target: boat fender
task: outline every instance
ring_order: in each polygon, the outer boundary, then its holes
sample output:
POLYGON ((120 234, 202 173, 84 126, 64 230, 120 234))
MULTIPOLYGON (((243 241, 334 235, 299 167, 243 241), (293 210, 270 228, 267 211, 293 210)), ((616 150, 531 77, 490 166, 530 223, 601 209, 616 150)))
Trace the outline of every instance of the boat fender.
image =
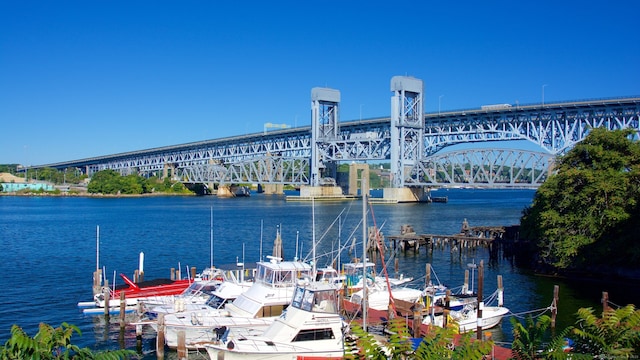
POLYGON ((227 349, 231 350, 234 349, 235 345, 233 341, 229 341, 227 345, 227 349))

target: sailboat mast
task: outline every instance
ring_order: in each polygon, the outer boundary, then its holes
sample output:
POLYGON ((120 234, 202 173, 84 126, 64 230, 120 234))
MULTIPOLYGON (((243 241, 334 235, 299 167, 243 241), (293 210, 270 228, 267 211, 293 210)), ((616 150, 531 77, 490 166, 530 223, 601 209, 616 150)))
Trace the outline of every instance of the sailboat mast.
POLYGON ((312 273, 315 279, 316 273, 316 248, 315 227, 315 202, 313 196, 312 198, 312 263, 313 261, 312 268, 312 273))
POLYGON ((213 231, 213 205, 210 209, 210 269, 213 269, 213 257, 214 247, 213 236, 214 238, 213 231))
POLYGON ((97 225, 96 230, 96 273, 99 272, 100 269, 99 264, 99 238, 100 236, 99 225, 97 225))
POLYGON ((362 173, 361 184, 362 206, 362 212, 363 216, 362 221, 362 227, 363 249, 362 253, 363 275, 362 280, 363 288, 362 309, 363 325, 363 329, 366 333, 367 329, 367 316, 368 318, 367 309, 368 305, 367 302, 368 298, 367 277, 366 269, 367 239, 367 223, 366 219, 367 203, 367 182, 364 176, 364 172, 362 173))

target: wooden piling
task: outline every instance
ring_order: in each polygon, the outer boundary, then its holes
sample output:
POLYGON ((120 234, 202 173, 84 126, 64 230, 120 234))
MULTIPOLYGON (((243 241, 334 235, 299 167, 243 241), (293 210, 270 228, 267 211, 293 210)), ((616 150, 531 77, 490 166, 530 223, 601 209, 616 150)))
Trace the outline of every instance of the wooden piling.
POLYGON ((158 317, 158 323, 156 341, 156 349, 157 359, 162 360, 164 359, 165 336, 164 314, 159 312, 158 317))
POLYGON ((134 269, 133 282, 135 283, 139 283, 141 281, 140 278, 139 270, 137 268, 135 271, 134 269))
POLYGON ((175 281, 176 279, 176 272, 175 268, 171 268, 170 271, 170 280, 175 281))
POLYGON ((558 285, 554 285, 553 298, 551 312, 551 330, 555 329, 557 313, 557 309, 559 297, 559 287, 558 285))
POLYGON ((120 292, 120 311, 119 316, 120 324, 120 328, 122 331, 125 327, 125 323, 126 303, 126 299, 124 291, 120 292))
POLYGON ((603 315, 607 312, 609 307, 608 306, 609 299, 608 298, 608 292, 602 292, 602 299, 603 311, 603 315))
POLYGON ((498 306, 503 306, 504 298, 503 300, 504 296, 503 282, 502 275, 498 275, 497 278, 497 282, 498 292, 497 296, 498 306))
POLYGON ((413 332, 413 338, 417 338, 421 337, 421 333, 420 331, 422 323, 422 313, 423 307, 420 303, 416 303, 413 308, 413 318, 412 322, 413 332))
POLYGON ((477 340, 482 340, 483 335, 482 332, 482 315, 484 305, 483 300, 483 289, 484 267, 484 260, 481 260, 478 269, 478 295, 477 299, 478 303, 477 318, 478 322, 477 323, 477 340))
POLYGON ((108 287, 106 287, 103 289, 104 301, 104 315, 107 319, 109 317, 109 313, 110 297, 110 291, 108 287))
MULTIPOLYGON (((447 289, 445 293, 445 306, 443 312, 443 328, 447 328, 449 315, 450 311, 450 304, 451 290, 447 289)), ((433 303, 431 306, 435 306, 433 303)))
POLYGON ((177 335, 177 342, 178 340, 177 351, 178 359, 180 360, 187 359, 186 338, 186 334, 184 330, 180 330, 177 335))
POLYGON ((431 284, 431 264, 429 263, 428 262, 425 266, 425 288, 431 284))
POLYGON ((196 268, 197 267, 191 267, 191 279, 195 279, 196 275, 197 275, 196 268))

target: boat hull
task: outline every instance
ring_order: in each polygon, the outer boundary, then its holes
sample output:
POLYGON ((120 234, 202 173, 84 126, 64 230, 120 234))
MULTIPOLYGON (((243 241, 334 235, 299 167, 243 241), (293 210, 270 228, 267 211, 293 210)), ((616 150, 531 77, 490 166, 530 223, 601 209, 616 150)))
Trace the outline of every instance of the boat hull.
MULTIPOLYGON (((460 333, 476 331, 478 326, 478 320, 476 311, 466 313, 452 311, 448 323, 454 322, 457 323, 458 329, 460 333)), ((510 311, 504 307, 498 307, 493 306, 483 308, 483 315, 481 323, 483 329, 488 329, 497 326, 505 315, 510 311)), ((437 315, 435 316, 428 316, 423 320, 423 324, 439 326, 443 327, 443 315, 437 315)))
POLYGON ((253 351, 237 351, 226 349, 222 347, 213 347, 209 346, 206 348, 208 354, 211 359, 223 360, 251 359, 260 360, 260 359, 279 360, 316 360, 339 359, 344 359, 344 350, 326 351, 309 351, 283 348, 283 345, 273 345, 277 348, 270 351, 262 348, 258 348, 253 351))

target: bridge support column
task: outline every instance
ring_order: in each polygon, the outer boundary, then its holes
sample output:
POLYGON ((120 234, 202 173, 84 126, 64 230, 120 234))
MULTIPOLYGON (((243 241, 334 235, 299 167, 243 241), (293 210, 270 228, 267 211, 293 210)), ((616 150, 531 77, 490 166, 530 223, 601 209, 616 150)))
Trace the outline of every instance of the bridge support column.
POLYGON ((358 183, 361 182, 362 178, 369 179, 369 168, 368 164, 361 164, 353 163, 349 165, 349 185, 348 194, 355 196, 358 194, 358 189, 362 187, 358 183))
MULTIPOLYGON (((391 99, 391 119, 390 130, 391 138, 390 161, 392 180, 392 186, 398 188, 404 187, 406 180, 411 177, 410 169, 414 167, 424 158, 424 132, 423 85, 422 80, 401 76, 394 76, 391 81, 391 89, 394 93, 391 99)), ((423 179, 412 179, 419 183, 423 179)))
POLYGON ((284 185, 282 184, 264 184, 263 186, 262 184, 263 192, 264 194, 273 195, 279 195, 284 194, 284 185))
POLYGON ((327 141, 337 140, 339 132, 339 113, 340 91, 327 88, 313 88, 311 93, 312 103, 312 131, 310 175, 310 184, 313 186, 320 186, 324 177, 331 177, 335 178, 337 165, 333 158, 332 149, 327 145, 327 141))
POLYGON ((175 173, 175 166, 171 164, 164 164, 163 170, 163 174, 162 179, 164 179, 168 177, 173 177, 173 176, 175 173))
POLYGON ((219 197, 224 197, 222 198, 230 197, 234 197, 234 195, 231 189, 231 186, 229 185, 219 185, 217 191, 216 195, 219 197))
POLYGON ((300 198, 322 198, 326 199, 337 198, 345 198, 345 196, 343 195, 341 187, 337 186, 307 186, 303 185, 300 189, 300 198))
POLYGON ((404 187, 402 188, 383 188, 383 200, 386 202, 394 202, 398 203, 415 202, 430 202, 430 192, 427 188, 421 187, 404 187))

